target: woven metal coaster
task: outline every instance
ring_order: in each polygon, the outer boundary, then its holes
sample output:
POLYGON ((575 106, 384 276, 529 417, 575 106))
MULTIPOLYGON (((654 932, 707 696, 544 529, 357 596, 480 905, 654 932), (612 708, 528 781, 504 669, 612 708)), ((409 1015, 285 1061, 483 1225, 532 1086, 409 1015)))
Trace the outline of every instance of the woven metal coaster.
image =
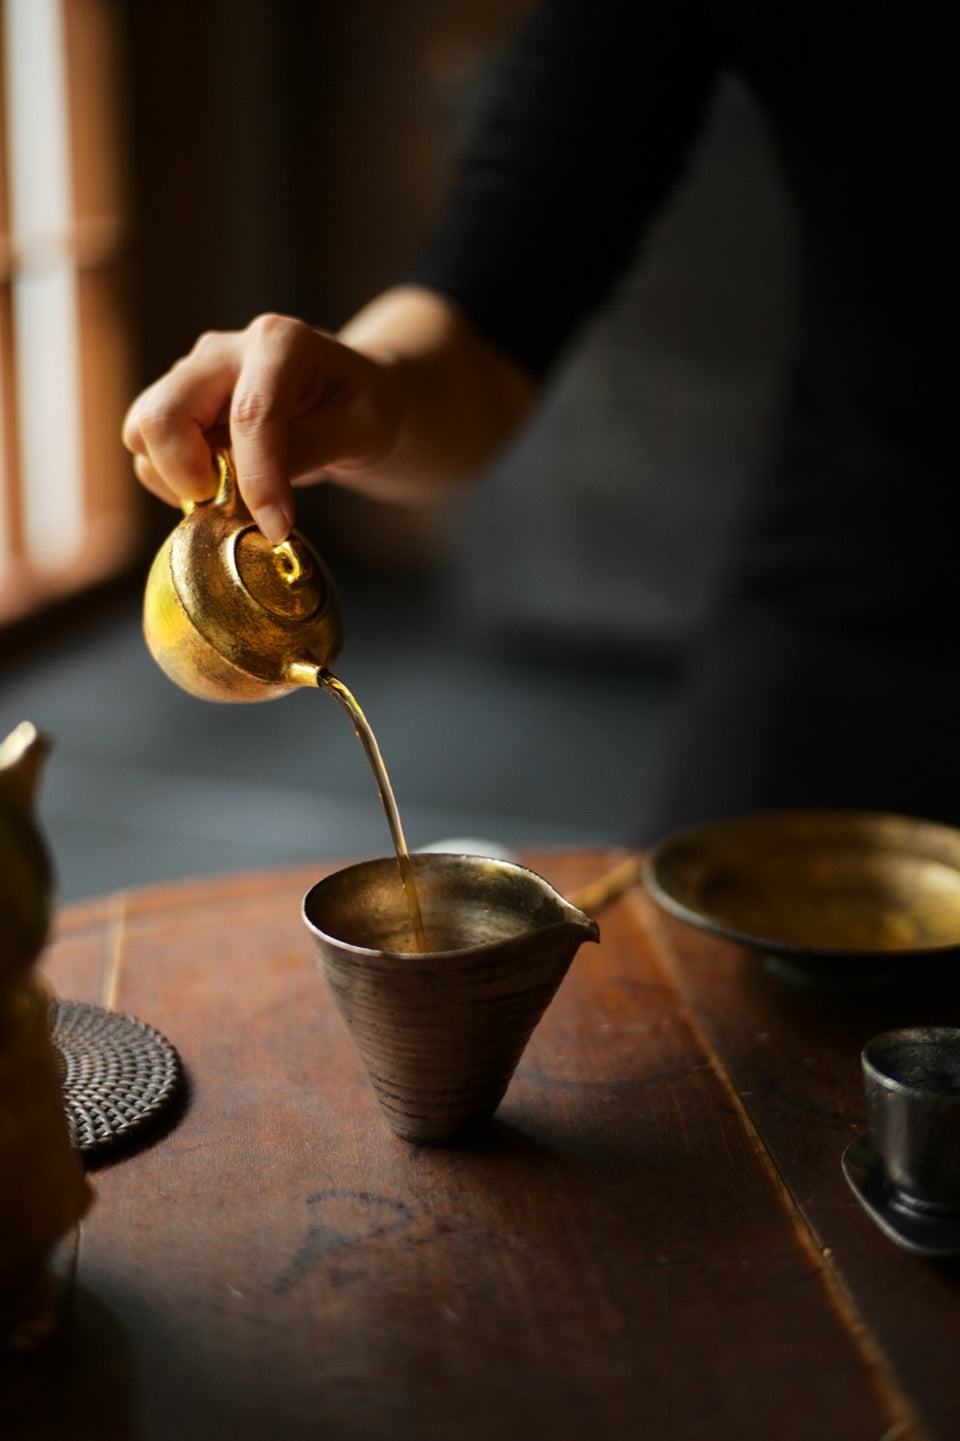
POLYGON ((62 1081, 66 1114, 73 1144, 89 1159, 100 1158, 113 1149, 125 1148, 142 1133, 156 1125, 179 1096, 184 1076, 177 1051, 160 1033, 134 1018, 88 1003, 54 1000, 50 1008, 51 1037, 62 1064, 62 1081))

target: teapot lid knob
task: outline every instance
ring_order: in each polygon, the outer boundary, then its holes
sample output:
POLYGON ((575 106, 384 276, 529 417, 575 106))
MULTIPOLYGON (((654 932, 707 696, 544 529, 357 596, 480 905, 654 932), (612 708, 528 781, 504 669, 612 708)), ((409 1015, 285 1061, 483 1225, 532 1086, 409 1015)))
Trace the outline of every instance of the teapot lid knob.
POLYGON ((285 621, 300 623, 310 619, 327 606, 331 589, 323 563, 303 536, 295 533, 275 547, 255 528, 245 529, 238 537, 234 551, 234 559, 241 584, 254 601, 271 615, 285 621))

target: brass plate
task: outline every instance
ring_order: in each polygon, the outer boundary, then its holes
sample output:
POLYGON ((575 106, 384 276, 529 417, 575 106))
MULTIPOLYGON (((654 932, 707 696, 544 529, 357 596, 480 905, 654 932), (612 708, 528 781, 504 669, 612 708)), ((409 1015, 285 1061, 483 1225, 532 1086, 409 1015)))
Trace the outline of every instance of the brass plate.
POLYGON ((870 812, 800 811, 750 814, 674 833, 655 846, 647 857, 643 878, 649 893, 666 911, 696 926, 772 955, 818 958, 904 957, 948 951, 960 945, 960 831, 932 822, 870 812))

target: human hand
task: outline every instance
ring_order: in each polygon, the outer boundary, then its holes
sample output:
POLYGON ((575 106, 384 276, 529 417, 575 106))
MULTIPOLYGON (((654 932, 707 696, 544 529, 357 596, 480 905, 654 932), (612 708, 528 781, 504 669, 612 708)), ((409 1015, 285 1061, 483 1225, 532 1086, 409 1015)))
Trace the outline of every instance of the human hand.
POLYGON ((266 313, 241 331, 204 333, 189 353, 134 401, 123 423, 123 442, 134 455, 134 470, 143 485, 169 503, 210 498, 217 486, 213 450, 231 447, 239 491, 261 531, 274 544, 286 538, 295 523, 292 486, 327 478, 346 480, 381 458, 394 446, 399 428, 399 405, 388 366, 295 319, 266 313))

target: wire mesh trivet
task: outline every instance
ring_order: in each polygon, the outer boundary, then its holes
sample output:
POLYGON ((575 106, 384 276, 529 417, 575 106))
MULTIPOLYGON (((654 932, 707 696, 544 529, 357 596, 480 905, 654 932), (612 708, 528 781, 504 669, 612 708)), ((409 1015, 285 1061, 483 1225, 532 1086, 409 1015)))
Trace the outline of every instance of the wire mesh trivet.
POLYGON ((72 1141, 87 1158, 99 1158, 109 1150, 125 1145, 143 1129, 157 1122, 179 1093, 183 1078, 179 1056, 173 1047, 160 1033, 134 1018, 88 1003, 54 1000, 50 1008, 51 1036, 62 1062, 64 1103, 72 1141))

